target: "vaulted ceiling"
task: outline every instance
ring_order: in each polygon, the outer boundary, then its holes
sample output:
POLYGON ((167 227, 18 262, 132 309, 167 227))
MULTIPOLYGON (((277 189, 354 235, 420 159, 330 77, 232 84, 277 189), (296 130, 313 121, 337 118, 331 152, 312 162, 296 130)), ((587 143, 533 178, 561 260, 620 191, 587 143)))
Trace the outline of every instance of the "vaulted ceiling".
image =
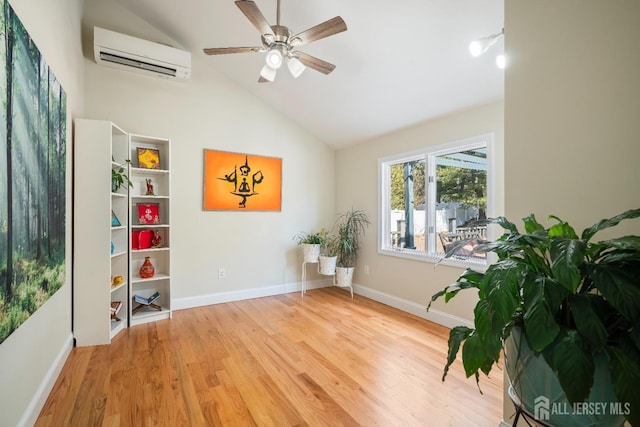
MULTIPOLYGON (((504 0, 349 0, 281 0, 281 23, 297 33, 338 15, 347 23, 347 31, 304 46, 300 50, 336 65, 336 69, 328 76, 308 68, 297 80, 283 67, 273 83, 257 83, 266 53, 248 53, 212 56, 205 55, 201 49, 214 47, 261 46, 260 35, 231 0, 117 0, 124 6, 199 57, 197 65, 218 70, 329 145, 339 148, 449 113, 470 108, 504 98, 504 72, 495 66, 495 55, 504 49, 503 39, 482 57, 474 58, 469 55, 468 44, 472 39, 499 32, 504 26, 504 0)), ((276 21, 276 0, 254 0, 272 26, 276 21)))

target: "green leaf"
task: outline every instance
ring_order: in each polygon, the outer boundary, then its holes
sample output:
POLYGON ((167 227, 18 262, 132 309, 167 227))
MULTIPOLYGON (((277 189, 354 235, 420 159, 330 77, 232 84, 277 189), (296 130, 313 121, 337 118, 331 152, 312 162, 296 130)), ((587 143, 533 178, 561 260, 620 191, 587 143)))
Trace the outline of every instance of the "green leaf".
POLYGON ((434 302, 439 298, 443 296, 445 297, 445 302, 447 302, 451 299, 461 290, 473 288, 477 288, 478 284, 474 282, 470 281, 463 281, 457 282, 447 286, 433 295, 429 304, 426 310, 428 312, 433 302, 434 302))
POLYGON ((523 319, 526 336, 531 349, 537 352, 541 351, 553 341, 559 333, 560 329, 559 325, 555 322, 554 314, 550 309, 545 292, 546 282, 537 282, 535 283, 530 283, 523 289, 524 305, 524 311, 523 319))
POLYGON ((502 217, 491 218, 486 220, 487 224, 496 224, 500 226, 504 229, 510 232, 515 234, 519 233, 516 225, 513 223, 509 221, 504 217, 500 216, 502 217))
POLYGON ((623 250, 629 250, 640 251, 640 236, 630 235, 632 236, 626 236, 614 239, 606 240, 597 243, 623 250))
POLYGON ((502 328, 495 332, 492 327, 491 316, 489 309, 489 303, 485 300, 479 300, 474 309, 474 322, 476 330, 475 334, 479 335, 485 354, 485 359, 490 359, 497 362, 499 359, 502 346, 502 328))
POLYGON ((601 297, 593 294, 582 294, 570 298, 570 309, 578 332, 597 349, 601 349, 606 345, 608 338, 608 333, 603 321, 605 319, 600 317, 605 315, 597 311, 597 305, 596 301, 591 301, 601 297))
POLYGON ((473 333, 468 336, 464 343, 462 350, 462 358, 463 364, 467 378, 475 374, 477 375, 478 371, 482 368, 488 358, 486 356, 480 337, 477 333, 473 333))
POLYGON ((591 227, 583 231, 582 236, 582 240, 588 241, 599 231, 603 230, 607 228, 615 226, 622 221, 626 219, 630 219, 640 217, 640 209, 632 209, 608 219, 604 219, 595 224, 591 227))
POLYGON ((593 266, 590 275, 595 285, 605 299, 629 321, 634 325, 640 324, 640 283, 637 275, 620 268, 614 265, 599 264, 593 266))
POLYGON ((532 279, 527 280, 535 280, 540 286, 544 286, 544 294, 547 305, 551 313, 557 313, 562 303, 567 299, 570 294, 568 290, 559 284, 555 279, 543 276, 532 279))
POLYGON ((472 269, 467 268, 459 277, 458 280, 459 282, 462 278, 470 282, 475 283, 481 283, 484 278, 484 273, 478 272, 472 269))
POLYGON ((518 307, 519 295, 518 283, 523 273, 518 269, 519 264, 515 261, 511 260, 502 260, 490 266, 485 274, 485 288, 481 290, 481 297, 484 296, 488 303, 488 314, 490 317, 492 325, 492 331, 495 333, 501 333, 503 327, 508 323, 518 307))
POLYGON ((448 351, 447 362, 445 366, 442 378, 442 381, 444 381, 447 374, 450 366, 455 361, 460 345, 474 330, 464 326, 458 326, 451 329, 448 342, 448 351))
MULTIPOLYGON (((568 223, 562 221, 556 224, 549 228, 548 234, 550 238, 560 237, 561 238, 574 239, 578 239, 578 236, 575 231, 568 223)), ((551 216, 548 218, 554 218, 559 220, 556 216, 551 216)))
POLYGON ((554 356, 554 365, 557 370, 558 380, 570 403, 584 401, 589 395, 593 382, 595 366, 591 349, 575 330, 562 331, 562 337, 555 347, 554 356))
POLYGON ((523 219, 524 224, 526 233, 530 234, 536 231, 544 231, 544 226, 541 225, 536 219, 534 214, 530 214, 530 215, 524 218, 523 219))
POLYGON ((585 245, 584 241, 562 238, 556 238, 552 240, 550 248, 551 261, 551 269, 555 278, 560 284, 574 294, 581 282, 582 275, 580 269, 584 261, 584 251, 585 245))
POLYGON ((640 382, 640 368, 638 361, 637 354, 631 354, 622 348, 610 346, 608 348, 610 356, 610 362, 609 362, 614 391, 619 402, 623 403, 623 410, 625 404, 630 404, 630 414, 625 418, 633 425, 640 425, 640 394, 638 391, 638 385, 640 382))

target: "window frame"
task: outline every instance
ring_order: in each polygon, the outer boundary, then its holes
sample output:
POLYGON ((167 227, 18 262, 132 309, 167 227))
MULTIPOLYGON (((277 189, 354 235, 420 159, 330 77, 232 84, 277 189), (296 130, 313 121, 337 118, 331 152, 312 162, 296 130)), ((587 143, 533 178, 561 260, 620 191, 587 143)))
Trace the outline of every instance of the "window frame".
POLYGON ((436 245, 436 237, 434 220, 435 216, 436 184, 436 178, 429 182, 429 176, 435 176, 435 158, 440 155, 481 148, 486 148, 487 154, 487 206, 486 211, 487 217, 494 217, 496 208, 494 179, 496 164, 494 156, 494 133, 488 133, 425 148, 397 154, 378 159, 378 233, 377 250, 378 254, 434 263, 463 267, 484 268, 488 265, 487 259, 470 259, 442 258, 442 254, 433 251, 436 245), (391 225, 389 220, 391 199, 391 166, 417 160, 425 160, 425 251, 401 248, 392 248, 391 243, 391 225), (435 230, 430 233, 430 226, 435 230))

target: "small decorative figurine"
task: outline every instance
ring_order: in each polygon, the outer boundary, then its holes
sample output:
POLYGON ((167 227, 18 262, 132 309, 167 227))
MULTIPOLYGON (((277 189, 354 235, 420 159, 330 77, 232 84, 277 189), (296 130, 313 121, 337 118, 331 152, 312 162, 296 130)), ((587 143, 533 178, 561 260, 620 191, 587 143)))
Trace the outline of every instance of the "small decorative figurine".
POLYGON ((150 196, 154 196, 154 190, 153 185, 151 179, 145 179, 146 185, 146 191, 145 195, 150 196))
POLYGON ((154 230, 154 235, 151 240, 152 248, 157 248, 161 247, 161 242, 162 238, 160 235, 158 230, 154 230))

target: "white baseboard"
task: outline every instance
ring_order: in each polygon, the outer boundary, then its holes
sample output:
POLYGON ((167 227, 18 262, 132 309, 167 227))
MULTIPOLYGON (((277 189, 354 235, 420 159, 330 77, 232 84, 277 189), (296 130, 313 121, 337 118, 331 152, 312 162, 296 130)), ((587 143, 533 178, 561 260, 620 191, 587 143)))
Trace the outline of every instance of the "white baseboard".
POLYGON ((22 426, 26 427, 34 425, 65 363, 73 348, 73 336, 71 333, 62 346, 57 356, 42 380, 36 392, 27 406, 23 415, 17 426, 22 426))
MULTIPOLYGON (((172 310, 179 310, 217 304, 296 292, 300 291, 302 285, 298 282, 267 287, 217 293, 185 298, 172 299, 172 310)), ((437 310, 431 309, 427 314, 425 306, 382 292, 357 284, 353 284, 354 293, 361 295, 384 304, 450 328, 460 325, 473 327, 472 321, 437 310)), ((331 286, 333 282, 329 279, 321 279, 307 282, 307 289, 314 289, 331 286)))
POLYGON ((425 319, 449 328, 461 325, 473 328, 473 322, 467 319, 452 315, 445 312, 433 309, 426 311, 426 306, 379 291, 361 285, 353 284, 355 294, 361 295, 384 304, 425 319))
MULTIPOLYGON (((284 284, 261 288, 256 288, 234 291, 223 292, 192 297, 172 299, 172 310, 178 310, 198 307, 223 303, 283 294, 301 291, 301 283, 296 283, 284 284)), ((307 281, 306 285, 307 289, 313 289, 331 286, 332 282, 328 279, 318 279, 320 280, 307 281)))
POLYGON ((499 423, 499 427, 510 427, 513 425, 508 423, 504 420, 501 420, 500 425, 499 423))

